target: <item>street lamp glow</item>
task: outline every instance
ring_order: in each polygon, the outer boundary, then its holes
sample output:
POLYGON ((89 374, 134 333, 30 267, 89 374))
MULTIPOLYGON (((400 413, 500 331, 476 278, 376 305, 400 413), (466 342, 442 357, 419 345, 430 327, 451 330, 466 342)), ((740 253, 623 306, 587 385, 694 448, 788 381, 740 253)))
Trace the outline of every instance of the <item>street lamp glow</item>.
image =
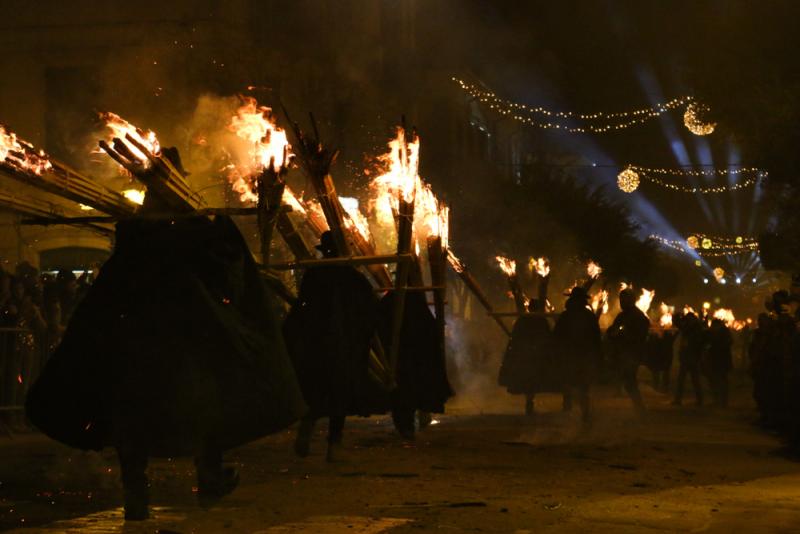
POLYGON ((737 285, 741 283, 741 278, 739 277, 737 277, 735 281, 737 285))
POLYGON ((703 282, 704 284, 708 284, 708 280, 709 282, 708 278, 703 278, 703 282))

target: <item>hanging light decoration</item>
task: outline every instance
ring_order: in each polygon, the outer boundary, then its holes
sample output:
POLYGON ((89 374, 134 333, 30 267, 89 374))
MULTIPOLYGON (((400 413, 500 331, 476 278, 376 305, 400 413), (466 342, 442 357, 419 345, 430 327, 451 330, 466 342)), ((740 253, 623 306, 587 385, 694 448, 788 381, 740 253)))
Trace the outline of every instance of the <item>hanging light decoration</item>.
POLYGON ((702 248, 706 250, 708 250, 712 248, 713 244, 713 242, 708 238, 703 238, 701 244, 702 248))
POLYGON ((699 246, 699 242, 697 237, 693 235, 692 235, 687 238, 687 245, 691 248, 696 250, 699 246))
POLYGON ((639 174, 631 168, 627 168, 619 173, 617 179, 617 184, 620 190, 627 193, 631 193, 638 188, 640 181, 639 174))
POLYGON ((723 270, 721 267, 717 267, 713 270, 713 274, 716 280, 721 283, 721 282, 724 278, 725 274, 724 268, 723 270))
POLYGON ((710 111, 708 107, 696 101, 692 101, 687 106, 684 115, 684 123, 687 129, 694 134, 700 136, 710 135, 715 129, 716 123, 706 121, 702 120, 710 111))

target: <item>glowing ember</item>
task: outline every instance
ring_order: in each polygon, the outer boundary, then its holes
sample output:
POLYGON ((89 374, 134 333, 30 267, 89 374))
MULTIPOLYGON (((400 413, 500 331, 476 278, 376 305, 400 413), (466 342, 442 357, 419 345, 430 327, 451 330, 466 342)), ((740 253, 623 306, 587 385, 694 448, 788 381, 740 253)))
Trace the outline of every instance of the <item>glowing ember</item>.
POLYGON ((432 419, 429 424, 431 425, 431 426, 440 424, 440 421, 436 419, 432 419))
POLYGON ((550 267, 548 258, 543 257, 535 258, 531 257, 529 260, 529 269, 536 272, 540 276, 544 278, 548 276, 550 272, 550 267))
POLYGON ((714 311, 713 318, 721 320, 727 325, 725 326, 731 327, 736 319, 733 313, 730 309, 721 308, 714 311))
POLYGON ((601 314, 605 314, 609 311, 608 298, 608 292, 605 290, 603 290, 593 295, 591 305, 592 310, 596 313, 601 309, 601 314))
POLYGON ((642 287, 642 293, 638 299, 636 303, 636 307, 640 309, 643 313, 647 314, 650 308, 655 292, 654 290, 648 290, 642 287))
POLYGON ((516 262, 508 258, 501 256, 495 256, 501 270, 508 276, 514 276, 516 273, 516 262))
POLYGON ((2 126, 0 126, 0 162, 6 162, 20 168, 34 173, 38 175, 51 168, 52 165, 45 153, 41 150, 37 153, 30 144, 18 138, 15 133, 8 131, 2 126))
POLYGON ((132 137, 146 148, 154 155, 160 155, 160 145, 155 133, 152 130, 144 131, 136 127, 115 113, 109 112, 102 112, 100 117, 110 131, 107 141, 110 145, 115 138, 120 139, 135 157, 145 166, 149 165, 149 160, 146 154, 129 142, 126 141, 126 134, 132 137))
POLYGON ((660 307, 661 315, 659 322, 660 326, 664 328, 671 328, 673 325, 673 319, 674 307, 666 304, 662 302, 660 307))
POLYGON ((588 276, 592 279, 596 279, 601 273, 602 269, 599 264, 595 263, 595 262, 590 260, 587 266, 587 272, 588 276))
POLYGON ((146 191, 133 189, 130 189, 122 191, 122 195, 127 199, 132 202, 138 205, 143 205, 146 193, 146 191))
POLYGON ((344 221, 345 226, 349 229, 358 231, 366 240, 370 240, 371 236, 367 219, 362 213, 359 208, 359 202, 357 198, 344 197, 340 197, 339 200, 346 214, 344 221))

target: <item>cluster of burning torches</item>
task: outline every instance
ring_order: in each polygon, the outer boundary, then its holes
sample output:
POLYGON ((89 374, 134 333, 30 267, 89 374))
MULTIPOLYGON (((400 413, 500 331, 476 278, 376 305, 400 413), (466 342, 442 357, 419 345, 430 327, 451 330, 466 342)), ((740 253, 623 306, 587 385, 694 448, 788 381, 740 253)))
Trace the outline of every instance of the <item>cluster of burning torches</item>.
MULTIPOLYGON (((377 158, 378 173, 372 173, 367 211, 358 199, 338 196, 330 171, 337 154, 322 144, 312 115, 311 119, 313 136, 306 135, 286 114, 291 129, 280 128, 271 110, 247 96, 228 122, 228 133, 250 148, 236 155, 229 154, 229 163, 221 171, 246 208, 208 208, 204 198, 191 188, 173 150, 163 149, 154 131, 140 129, 113 112, 100 114, 108 135, 97 144, 123 171, 144 186, 116 192, 69 168, 0 126, 0 173, 77 203, 77 210, 34 209, 34 200, 7 199, 0 194, 0 204, 14 208, 33 224, 66 224, 82 226, 110 234, 115 220, 141 213, 146 197, 154 194, 158 210, 167 211, 145 216, 218 215, 258 215, 263 273, 269 282, 280 286, 278 293, 291 303, 293 296, 277 272, 333 263, 363 268, 378 292, 395 291, 393 337, 387 354, 376 339, 371 356, 373 371, 381 381, 393 384, 405 296, 407 291, 423 291, 432 293, 434 313, 440 328, 440 342, 444 344, 444 315, 447 265, 451 267, 491 315, 492 305, 462 261, 449 248, 449 208, 419 175, 420 140, 414 131, 398 126, 395 137, 389 141, 387 153, 377 158), (269 261, 273 230, 279 232, 294 256, 294 261, 276 264, 269 261), (330 230, 339 251, 339 258, 319 259, 314 251, 314 242, 325 232, 330 230), (300 167, 313 189, 308 196, 293 192, 284 180, 291 167, 300 167), (428 264, 429 285, 424 281, 423 264, 428 264), (394 277, 388 267, 395 264, 394 277), (295 135, 291 145, 289 133, 295 135)), ((506 333, 511 334, 505 323, 494 317, 506 333)))
MULTIPOLYGON (((510 315, 536 312, 531 307, 532 300, 525 295, 518 280, 516 261, 507 257, 498 255, 495 258, 500 269, 507 277, 509 285, 508 297, 514 299, 517 310, 516 314, 503 314, 510 315)), ((556 311, 547 298, 547 290, 550 274, 550 261, 545 257, 529 257, 528 270, 538 278, 538 299, 545 304, 542 308, 544 313, 556 311)), ((720 319, 731 329, 740 330, 752 323, 751 319, 742 320, 736 319, 732 311, 726 308, 719 308, 712 311, 710 302, 703 302, 702 313, 697 313, 691 306, 685 305, 682 311, 683 315, 693 313, 703 320, 720 319)), ((598 318, 609 313, 609 293, 607 289, 602 289, 590 295, 589 306, 598 318)), ((581 286, 588 294, 602 272, 602 267, 591 259, 586 266, 586 278, 581 282, 576 281, 573 287, 581 286)), ((673 329, 673 316, 676 308, 662 301, 658 309, 657 326, 663 329, 673 329)), ((639 287, 636 307, 646 315, 651 316, 655 291, 639 287)), ((637 290, 632 286, 622 281, 619 287, 620 292, 626 289, 637 290)), ((564 295, 569 295, 572 288, 568 288, 564 295)))

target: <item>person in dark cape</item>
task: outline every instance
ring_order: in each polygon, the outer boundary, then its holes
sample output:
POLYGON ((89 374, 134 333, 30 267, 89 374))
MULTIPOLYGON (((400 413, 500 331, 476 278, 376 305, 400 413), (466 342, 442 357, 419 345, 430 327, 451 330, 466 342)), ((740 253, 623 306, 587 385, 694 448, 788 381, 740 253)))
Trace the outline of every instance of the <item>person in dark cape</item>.
MULTIPOLYGON (((405 298, 397 361, 396 376, 397 387, 391 392, 390 399, 391 412, 396 429, 406 439, 413 439, 415 435, 415 426, 414 415, 419 410, 421 428, 431 413, 444 413, 445 403, 453 394, 448 378, 447 373, 443 339, 435 318, 427 303, 426 292, 410 291, 405 293, 405 298)), ((378 328, 382 345, 388 352, 392 339, 392 328, 396 298, 394 292, 390 292, 381 299, 379 315, 380 319, 378 328)), ((422 277, 418 271, 415 277, 415 285, 421 285, 422 277)))
POLYGON ((607 335, 611 343, 624 387, 638 412, 644 412, 644 405, 637 381, 637 371, 644 358, 650 322, 646 315, 636 306, 636 299, 632 290, 624 289, 619 296, 621 310, 608 330, 607 335))
POLYGON ((499 372, 498 384, 506 388, 509 394, 525 395, 525 415, 534 415, 534 397, 537 392, 563 391, 564 387, 561 376, 559 362, 555 361, 551 328, 544 314, 544 302, 534 298, 528 304, 533 313, 520 315, 514 325, 499 372))
POLYGON ((721 319, 713 318, 707 336, 707 354, 706 371, 714 398, 715 403, 721 407, 727 407, 728 403, 729 383, 728 376, 733 367, 732 347, 733 341, 730 330, 721 319))
POLYGON ((556 349, 560 354, 566 389, 572 397, 573 390, 577 390, 577 396, 580 405, 583 423, 587 425, 591 422, 590 401, 590 387, 594 380, 602 362, 602 351, 601 334, 597 317, 588 306, 589 295, 583 287, 575 286, 571 291, 566 303, 566 309, 557 319, 553 332, 556 349))
MULTIPOLYGON (((297 299, 284 322, 283 332, 309 411, 299 426, 294 451, 301 457, 308 456, 314 424, 318 418, 329 417, 327 460, 339 461, 345 418, 350 415, 367 416, 380 411, 375 407, 386 402, 375 400, 377 387, 369 375, 369 354, 378 316, 378 301, 368 280, 355 267, 340 265, 309 268, 304 274, 297 299)), ((322 234, 319 249, 325 258, 333 258, 339 255, 332 233, 328 231, 322 234)))
POLYGON ((680 333, 679 340, 679 368, 675 396, 672 404, 679 407, 682 403, 687 375, 691 379, 697 407, 703 406, 703 389, 700 377, 700 364, 705 344, 706 336, 704 327, 702 322, 696 314, 690 312, 676 319, 676 324, 680 333))
POLYGON ((88 450, 116 447, 125 494, 125 520, 140 520, 148 517, 148 483, 145 472, 149 457, 194 456, 197 469, 199 502, 207 507, 237 486, 238 472, 222 466, 223 451, 288 427, 305 413, 306 407, 277 323, 272 295, 264 285, 246 243, 231 218, 217 216, 213 221, 204 217, 181 217, 173 220, 138 218, 117 223, 115 248, 96 280, 75 310, 61 342, 27 397, 27 416, 45 435, 73 447, 88 450))

